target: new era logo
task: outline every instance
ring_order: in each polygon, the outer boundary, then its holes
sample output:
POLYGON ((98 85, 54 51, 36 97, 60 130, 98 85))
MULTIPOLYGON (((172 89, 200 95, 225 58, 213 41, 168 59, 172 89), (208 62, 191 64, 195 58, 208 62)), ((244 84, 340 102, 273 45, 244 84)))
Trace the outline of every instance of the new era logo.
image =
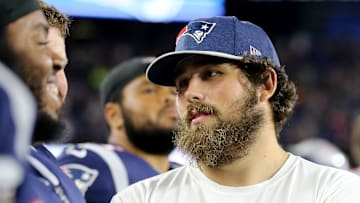
POLYGON ((250 45, 250 55, 259 56, 263 55, 262 54, 259 50, 254 47, 250 45))
POLYGON ((191 37, 199 44, 203 41, 208 34, 212 31, 216 24, 217 23, 213 23, 204 21, 196 21, 189 24, 180 31, 177 37, 176 42, 182 37, 186 35, 190 36, 191 37))

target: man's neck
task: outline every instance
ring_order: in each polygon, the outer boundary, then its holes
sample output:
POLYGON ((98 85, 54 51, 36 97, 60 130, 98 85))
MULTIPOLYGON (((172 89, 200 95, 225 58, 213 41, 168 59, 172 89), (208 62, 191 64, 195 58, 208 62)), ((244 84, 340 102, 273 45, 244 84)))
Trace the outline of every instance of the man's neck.
POLYGON ((220 167, 209 167, 205 165, 200 162, 198 164, 202 172, 210 179, 222 185, 229 186, 246 186, 256 184, 264 181, 269 179, 281 168, 288 158, 288 153, 281 148, 277 142, 276 136, 263 135, 263 136, 258 138, 256 142, 252 145, 248 155, 242 158, 235 160, 231 163, 220 167))

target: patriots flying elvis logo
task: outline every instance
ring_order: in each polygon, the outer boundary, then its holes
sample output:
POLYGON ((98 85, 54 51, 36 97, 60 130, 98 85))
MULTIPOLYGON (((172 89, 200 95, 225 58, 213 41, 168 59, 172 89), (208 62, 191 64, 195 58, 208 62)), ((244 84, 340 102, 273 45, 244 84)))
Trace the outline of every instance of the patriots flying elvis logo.
POLYGON ((183 28, 179 33, 176 39, 176 44, 180 38, 187 35, 191 37, 199 44, 203 41, 208 34, 212 31, 216 24, 217 23, 213 23, 204 21, 194 21, 183 28))
POLYGON ((79 164, 68 164, 66 165, 61 166, 62 171, 69 177, 71 178, 82 193, 84 196, 86 192, 87 192, 88 188, 92 185, 98 176, 99 172, 97 170, 89 168, 86 166, 79 164))

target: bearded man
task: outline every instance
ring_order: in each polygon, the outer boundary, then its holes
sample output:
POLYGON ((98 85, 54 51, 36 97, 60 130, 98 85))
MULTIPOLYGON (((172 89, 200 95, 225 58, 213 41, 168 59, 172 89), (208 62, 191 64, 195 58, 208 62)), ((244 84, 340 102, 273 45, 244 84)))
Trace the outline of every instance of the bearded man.
POLYGON ((147 67, 147 78, 155 84, 166 86, 175 86, 177 90, 177 107, 181 120, 175 141, 181 149, 195 160, 192 165, 186 165, 156 177, 138 182, 114 196, 111 203, 129 202, 136 203, 176 203, 193 202, 216 203, 220 202, 233 203, 243 202, 256 203, 297 203, 310 202, 317 203, 360 202, 360 196, 356 188, 360 187, 360 178, 349 172, 316 164, 285 151, 278 142, 281 130, 293 111, 297 98, 294 84, 289 80, 284 67, 281 65, 275 49, 267 34, 255 24, 239 20, 233 16, 221 16, 217 17, 196 19, 188 23, 177 36, 175 51, 160 56, 147 67))

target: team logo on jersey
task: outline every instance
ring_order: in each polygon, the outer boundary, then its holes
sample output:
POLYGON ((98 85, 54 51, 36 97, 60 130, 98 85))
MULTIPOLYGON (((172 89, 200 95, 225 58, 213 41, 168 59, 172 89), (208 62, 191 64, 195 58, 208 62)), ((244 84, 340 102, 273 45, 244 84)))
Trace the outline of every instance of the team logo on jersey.
POLYGON ((180 38, 187 35, 191 37, 199 44, 203 41, 208 34, 212 31, 216 24, 217 23, 213 23, 204 21, 194 21, 186 26, 181 30, 177 36, 176 40, 176 44, 180 38))
POLYGON ((83 193, 84 196, 89 187, 93 184, 99 173, 98 170, 92 169, 80 164, 69 164, 61 166, 61 168, 65 174, 71 178, 82 193, 83 193))

